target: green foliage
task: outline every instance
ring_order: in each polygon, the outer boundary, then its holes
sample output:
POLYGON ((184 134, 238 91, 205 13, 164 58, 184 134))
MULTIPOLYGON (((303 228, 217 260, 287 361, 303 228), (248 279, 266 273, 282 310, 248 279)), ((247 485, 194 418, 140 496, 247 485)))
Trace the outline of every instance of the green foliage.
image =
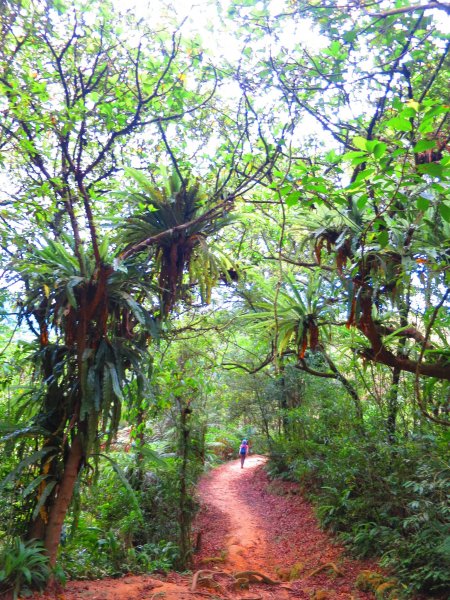
POLYGON ((76 536, 64 543, 60 553, 60 566, 68 577, 76 579, 93 579, 109 576, 116 577, 130 572, 137 573, 150 573, 156 570, 166 571, 173 569, 179 555, 178 546, 172 542, 167 542, 160 538, 157 543, 149 543, 130 545, 115 528, 105 531, 95 525, 87 527, 81 520, 76 536))
POLYGON ((32 590, 42 590, 45 586, 50 575, 49 560, 46 554, 42 543, 34 540, 24 542, 18 538, 14 538, 11 542, 0 550, 0 592, 10 592, 15 600, 18 598, 19 594, 32 590))
MULTIPOLYGON (((129 572, 148 572, 173 569, 179 560, 179 514, 180 508, 179 459, 172 457, 154 459, 150 452, 144 452, 141 474, 137 468, 137 455, 140 451, 138 446, 126 453, 115 451, 112 458, 101 457, 101 467, 97 481, 81 494, 79 510, 73 512, 67 523, 59 559, 61 567, 68 577, 90 579, 107 576, 115 576, 129 572)), ((188 507, 192 514, 196 506, 194 502, 188 507)))
MULTIPOLYGON (((441 590, 444 584, 443 558, 448 549, 440 425, 448 421, 449 338, 449 139, 448 48, 437 2, 417 8, 402 1, 382 15, 384 4, 287 2, 274 14, 271 2, 234 2, 209 25, 215 35, 186 37, 190 29, 156 14, 140 19, 131 10, 120 15, 112 1, 37 2, 4 0, 0 7, 0 181, 1 277, 18 295, 1 292, 0 436, 2 442, 0 536, 45 530, 48 516, 66 513, 57 490, 64 480, 76 481, 81 512, 72 510, 63 561, 72 576, 92 576, 184 564, 190 553, 189 527, 195 507, 192 490, 203 466, 235 455, 240 436, 250 437, 252 450, 271 450, 271 473, 299 480, 317 501, 321 523, 340 534, 361 557, 376 553, 414 589, 441 590), (134 424, 132 451, 105 459, 123 417, 134 424), (228 40, 237 52, 209 50, 207 39, 228 40), (300 41, 294 32, 307 29, 314 35, 300 41), (151 461, 153 449, 168 456, 151 461), (233 210, 234 226, 224 228, 233 210)), ((52 558, 60 535, 53 526, 52 558)))
POLYGON ((325 318, 327 314, 327 307, 322 298, 322 282, 320 277, 312 276, 305 280, 297 281, 293 275, 285 275, 284 280, 279 289, 268 283, 261 282, 258 290, 259 296, 253 305, 255 312, 248 313, 241 318, 252 323, 252 328, 263 328, 273 332, 273 336, 277 344, 277 349, 281 356, 291 344, 302 359, 308 346, 314 351, 319 347, 319 332, 317 323, 319 319, 325 318))
POLYGON ((188 299, 187 294, 183 294, 183 290, 197 285, 204 303, 209 304, 213 287, 217 284, 220 275, 228 272, 232 265, 225 255, 211 251, 206 238, 211 237, 231 221, 225 216, 232 208, 232 202, 222 200, 213 193, 210 197, 201 188, 198 182, 190 185, 188 181, 182 180, 178 171, 173 173, 168 179, 164 188, 159 190, 142 172, 128 168, 125 173, 139 185, 139 189, 121 193, 133 207, 131 215, 127 220, 123 229, 122 237, 128 248, 125 253, 125 257, 132 249, 150 252, 159 272, 159 281, 161 312, 163 316, 167 316, 179 298, 188 299), (189 283, 183 281, 188 273, 189 283))
POLYGON ((413 588, 417 590, 428 589, 439 592, 448 589, 448 564, 450 556, 450 534, 448 497, 450 492, 449 469, 436 457, 430 457, 432 460, 421 460, 410 481, 403 481, 399 502, 406 502, 405 514, 399 523, 386 532, 388 541, 385 545, 389 550, 383 554, 381 564, 391 568, 394 567, 399 576, 410 582, 413 588))
POLYGON ((387 444, 374 428, 363 440, 355 433, 340 434, 324 414, 320 419, 327 428, 327 435, 321 438, 315 429, 313 436, 278 447, 271 456, 269 468, 273 476, 285 476, 298 481, 316 505, 318 518, 323 526, 332 531, 359 557, 381 556, 381 564, 393 569, 410 591, 438 593, 446 589, 449 529, 448 524, 449 514, 447 500, 449 489, 448 469, 440 455, 443 439, 431 435, 415 436, 396 447, 387 444))
POLYGON ((247 433, 243 433, 241 437, 236 434, 236 425, 230 425, 226 429, 223 427, 209 427, 205 442, 207 450, 210 456, 209 465, 213 465, 216 463, 232 459, 236 457, 237 449, 243 437, 252 437, 247 433))

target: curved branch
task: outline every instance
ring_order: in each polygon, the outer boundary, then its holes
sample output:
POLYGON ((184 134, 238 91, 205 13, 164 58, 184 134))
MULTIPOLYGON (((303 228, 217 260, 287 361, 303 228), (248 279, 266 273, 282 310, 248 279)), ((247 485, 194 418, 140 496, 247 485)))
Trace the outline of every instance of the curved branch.
POLYGON ((251 369, 241 364, 237 363, 227 362, 228 363, 222 362, 222 367, 228 367, 235 369, 241 369, 245 371, 250 374, 254 374, 260 371, 269 364, 273 361, 273 354, 270 354, 257 368, 251 369))
MULTIPOLYGON (((331 267, 317 263, 311 263, 293 260, 282 253, 280 255, 282 260, 287 263, 297 266, 311 269, 315 269, 319 268, 322 270, 333 272, 336 270, 331 267)), ((266 260, 279 260, 279 257, 267 256, 261 257, 266 260)))
MULTIPOLYGON (((361 297, 361 303, 362 315, 357 327, 365 336, 369 341, 371 345, 371 349, 366 349, 361 353, 366 359, 405 371, 422 375, 450 381, 450 365, 446 364, 432 363, 422 363, 421 360, 415 361, 408 358, 395 355, 385 347, 378 328, 372 317, 372 301, 370 294, 366 294, 361 297)), ((423 344, 421 356, 426 349, 423 344)), ((427 335, 423 343, 428 343, 427 335)), ((445 302, 446 294, 441 302, 445 302)))
POLYGON ((322 372, 309 368, 304 359, 299 359, 298 363, 293 366, 297 369, 303 371, 316 377, 333 379, 337 379, 337 375, 332 372, 322 372))

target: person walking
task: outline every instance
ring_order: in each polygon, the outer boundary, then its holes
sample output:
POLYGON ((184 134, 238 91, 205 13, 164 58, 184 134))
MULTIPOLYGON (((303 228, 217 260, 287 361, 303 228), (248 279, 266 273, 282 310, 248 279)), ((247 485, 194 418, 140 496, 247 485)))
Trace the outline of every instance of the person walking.
POLYGON ((241 468, 243 468, 245 459, 249 452, 249 448, 247 439, 243 439, 239 449, 239 454, 241 462, 241 468))

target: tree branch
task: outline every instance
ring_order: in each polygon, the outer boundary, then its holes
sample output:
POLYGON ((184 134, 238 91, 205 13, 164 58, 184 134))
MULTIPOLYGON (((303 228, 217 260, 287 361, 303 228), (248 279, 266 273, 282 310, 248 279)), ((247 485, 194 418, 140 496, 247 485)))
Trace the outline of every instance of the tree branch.
POLYGON ((167 237, 173 236, 174 234, 185 230, 200 223, 221 217, 225 213, 230 211, 233 206, 234 196, 230 196, 224 200, 224 201, 194 220, 187 222, 166 230, 154 236, 148 238, 129 248, 120 254, 120 258, 124 260, 133 255, 158 242, 167 237))
POLYGON ((380 13, 375 13, 370 15, 371 17, 378 18, 386 18, 390 16, 418 11, 423 11, 427 10, 432 9, 442 10, 448 14, 450 14, 450 4, 434 1, 427 4, 423 5, 418 4, 404 7, 391 9, 380 13))
POLYGON ((397 356, 388 350, 384 345, 378 328, 372 317, 372 301, 369 292, 361 296, 361 306, 362 314, 357 327, 365 336, 369 341, 371 345, 371 349, 366 349, 361 353, 366 359, 383 364, 387 366, 400 369, 414 374, 419 373, 420 375, 433 377, 450 381, 450 365, 446 364, 432 363, 423 363, 420 361, 414 361, 405 357, 397 356))
POLYGON ((273 354, 270 354, 257 368, 251 369, 243 365, 238 363, 226 362, 222 362, 222 367, 229 367, 235 369, 239 368, 245 371, 250 374, 254 374, 260 371, 265 367, 272 362, 273 358, 273 354))
POLYGON ((298 363, 293 366, 297 369, 303 371, 316 377, 333 379, 337 379, 337 375, 332 372, 321 372, 313 369, 309 367, 304 359, 299 359, 298 363))

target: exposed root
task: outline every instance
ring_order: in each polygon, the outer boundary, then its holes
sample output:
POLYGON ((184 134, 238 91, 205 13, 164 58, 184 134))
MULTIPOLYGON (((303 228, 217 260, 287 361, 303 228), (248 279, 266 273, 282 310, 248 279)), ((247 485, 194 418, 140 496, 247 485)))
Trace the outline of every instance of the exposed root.
POLYGON ((293 566, 288 568, 280 567, 276 567, 275 570, 279 580, 283 582, 289 582, 294 580, 298 580, 305 569, 305 565, 301 562, 296 562, 293 566))
POLYGON ((211 574, 214 572, 210 570, 198 570, 193 576, 193 578, 190 591, 195 592, 198 581, 199 577, 200 577, 207 574, 211 574))
POLYGON ((270 579, 267 575, 257 571, 243 571, 241 572, 234 573, 234 578, 236 579, 245 578, 252 582, 261 583, 265 583, 271 585, 278 585, 282 582, 270 579))
MULTIPOLYGON (((273 580, 265 574, 258 571, 243 571, 232 574, 223 571, 201 570, 196 572, 193 576, 190 592, 194 594, 199 594, 209 597, 214 595, 196 589, 198 585, 206 585, 225 595, 226 593, 220 584, 214 580, 214 576, 222 575, 231 578, 229 587, 236 590, 248 590, 251 583, 264 583, 270 585, 278 585, 282 582, 273 580)), ((242 600, 262 600, 261 596, 250 597, 242 598, 242 600)))
POLYGON ((215 575, 225 575, 229 576, 230 574, 223 571, 211 571, 206 569, 202 569, 195 573, 192 579, 192 583, 190 591, 197 593, 205 593, 196 591, 197 585, 201 583, 208 582, 210 586, 215 588, 219 591, 223 591, 222 586, 213 580, 215 575))
POLYGON ((338 576, 343 578, 344 574, 335 564, 336 563, 329 562, 331 563, 326 563, 320 566, 313 571, 308 575, 308 577, 312 577, 326 569, 330 569, 338 576))
POLYGON ((374 592, 377 599, 378 598, 397 597, 398 591, 398 584, 397 580, 388 578, 378 572, 367 570, 363 570, 358 576, 356 583, 356 587, 362 591, 374 592))
POLYGON ((248 590, 250 581, 246 578, 242 577, 241 578, 237 578, 233 581, 232 586, 237 590, 241 590, 243 589, 248 590))
POLYGON ((199 570, 194 574, 190 590, 191 592, 195 591, 197 586, 200 582, 205 580, 210 581, 215 584, 213 579, 214 575, 225 574, 227 573, 220 571, 218 572, 210 570, 199 570))

